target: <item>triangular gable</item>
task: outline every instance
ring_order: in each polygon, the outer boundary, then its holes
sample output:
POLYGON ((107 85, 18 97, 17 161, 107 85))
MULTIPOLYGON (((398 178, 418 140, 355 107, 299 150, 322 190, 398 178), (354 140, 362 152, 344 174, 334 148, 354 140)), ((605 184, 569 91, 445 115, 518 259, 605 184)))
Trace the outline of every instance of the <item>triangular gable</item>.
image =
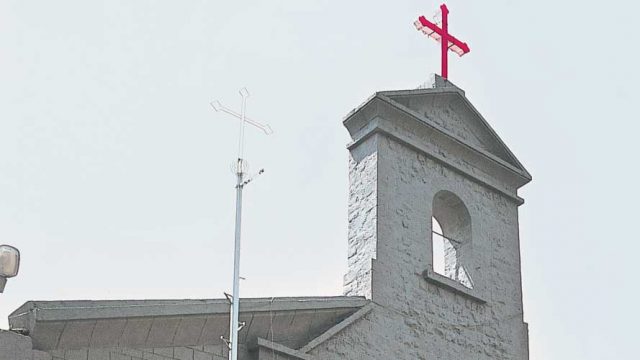
POLYGON ((461 92, 453 86, 445 88, 378 92, 376 96, 417 117, 426 123, 473 148, 492 155, 513 167, 525 177, 530 179, 530 175, 524 167, 488 123, 461 92))

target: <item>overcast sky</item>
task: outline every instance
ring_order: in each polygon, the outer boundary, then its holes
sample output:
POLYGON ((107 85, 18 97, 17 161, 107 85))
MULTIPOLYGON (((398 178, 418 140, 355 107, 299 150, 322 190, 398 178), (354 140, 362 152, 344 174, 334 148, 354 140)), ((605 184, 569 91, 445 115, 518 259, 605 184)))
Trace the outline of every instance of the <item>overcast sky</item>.
MULTIPOLYGON (((420 15, 432 16, 440 3, 433 1, 296 0, 246 1, 196 0, 170 1, 0 0, 0 241, 21 248, 23 260, 19 277, 10 280, 0 299, 0 326, 5 327, 7 314, 29 299, 221 298, 231 285, 234 199, 234 177, 229 168, 236 151, 237 121, 212 111, 208 104, 215 97, 234 109, 240 106, 239 87, 249 87, 248 116, 270 124, 276 132, 270 138, 248 128, 246 156, 254 170, 264 167, 267 172, 246 188, 241 289, 242 296, 339 295, 346 266, 347 136, 341 118, 377 90, 415 88, 439 69, 439 46, 413 29, 412 22, 420 15)), ((533 175, 534 180, 519 192, 527 201, 520 209, 525 318, 529 322, 531 359, 637 359, 640 237, 638 233, 639 119, 632 103, 639 100, 638 4, 633 1, 450 1, 450 30, 473 49, 465 58, 450 57, 450 79, 461 88, 533 175)))

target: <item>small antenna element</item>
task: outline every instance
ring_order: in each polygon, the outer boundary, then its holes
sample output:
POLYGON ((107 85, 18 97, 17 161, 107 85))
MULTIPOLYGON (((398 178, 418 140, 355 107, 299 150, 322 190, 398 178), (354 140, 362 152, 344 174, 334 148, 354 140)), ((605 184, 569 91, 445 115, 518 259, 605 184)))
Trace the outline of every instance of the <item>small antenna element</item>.
MULTIPOLYGON (((229 347, 229 360, 237 360, 238 356, 238 332, 245 325, 239 323, 239 312, 240 250, 241 228, 242 202, 242 191, 245 185, 251 182, 254 178, 244 179, 247 169, 247 165, 244 159, 244 138, 245 124, 249 124, 259 129, 267 135, 271 134, 272 130, 270 126, 247 118, 245 114, 247 97, 251 96, 246 88, 242 88, 239 92, 242 99, 240 114, 226 107, 216 100, 210 103, 213 109, 217 112, 224 112, 240 120, 240 128, 238 146, 238 154, 237 159, 232 167, 236 176, 236 207, 235 230, 234 255, 233 288, 232 295, 224 294, 231 303, 230 326, 230 337, 228 341, 221 337, 229 347)), ((264 173, 262 169, 257 175, 264 173)))

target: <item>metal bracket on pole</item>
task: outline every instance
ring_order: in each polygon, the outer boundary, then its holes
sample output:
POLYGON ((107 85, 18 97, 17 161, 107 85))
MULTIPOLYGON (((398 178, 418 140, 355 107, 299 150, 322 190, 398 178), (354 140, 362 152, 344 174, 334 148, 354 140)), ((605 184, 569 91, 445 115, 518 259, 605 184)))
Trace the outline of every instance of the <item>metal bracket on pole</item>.
POLYGON ((251 182, 260 175, 264 173, 264 169, 261 169, 257 174, 253 175, 243 182, 242 185, 243 187, 251 182))
POLYGON ((232 349, 231 342, 225 338, 223 337, 225 336, 220 336, 220 339, 225 343, 229 350, 231 350, 232 349))
POLYGON ((224 293, 224 294, 226 298, 230 305, 231 304, 233 303, 233 297, 232 295, 225 292, 224 293))

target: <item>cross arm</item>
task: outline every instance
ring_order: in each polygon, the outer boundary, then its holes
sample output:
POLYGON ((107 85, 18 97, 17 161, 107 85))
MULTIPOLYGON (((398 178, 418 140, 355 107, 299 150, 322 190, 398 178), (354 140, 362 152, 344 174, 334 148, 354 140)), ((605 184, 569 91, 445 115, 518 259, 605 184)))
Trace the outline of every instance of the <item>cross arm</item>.
MULTIPOLYGON (((221 111, 233 116, 239 119, 242 119, 242 115, 228 108, 223 105, 218 101, 214 101, 210 103, 210 104, 215 111, 221 111)), ((256 127, 262 131, 266 134, 269 135, 273 133, 273 131, 269 125, 260 123, 245 116, 244 120, 248 123, 256 127)))
MULTIPOLYGON (((426 35, 433 38, 438 41, 442 41, 443 34, 443 30, 435 24, 426 19, 424 16, 420 16, 418 20, 414 24, 418 30, 423 32, 426 35)), ((467 44, 459 40, 450 34, 445 34, 448 41, 448 48, 460 56, 462 56, 471 51, 467 44)))

